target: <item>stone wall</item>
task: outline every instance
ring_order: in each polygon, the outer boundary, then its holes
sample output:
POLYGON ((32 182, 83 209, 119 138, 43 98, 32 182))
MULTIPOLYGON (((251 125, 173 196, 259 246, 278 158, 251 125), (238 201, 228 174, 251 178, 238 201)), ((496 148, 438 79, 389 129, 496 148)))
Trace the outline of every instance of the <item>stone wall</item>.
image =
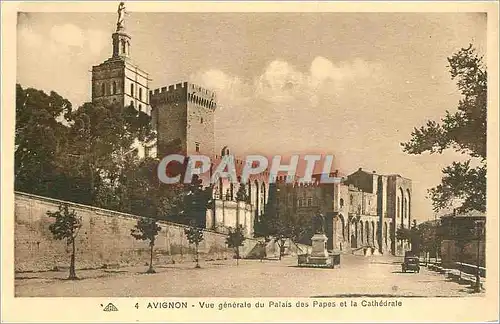
POLYGON ((239 202, 226 200, 216 199, 214 203, 215 205, 215 216, 209 217, 207 214, 207 228, 216 230, 218 232, 225 232, 229 227, 234 228, 238 225, 243 225, 245 236, 249 237, 253 237, 254 217, 254 211, 251 204, 248 204, 244 202, 239 202))
MULTIPOLYGON (((76 245, 77 249, 76 262, 77 268, 97 268, 106 265, 111 266, 144 265, 149 261, 149 247, 147 242, 135 240, 130 234, 137 221, 137 216, 102 209, 94 207, 70 203, 70 209, 74 209, 78 215, 82 217, 83 225, 78 236, 76 245)), ((23 193, 16 192, 15 197, 15 271, 38 271, 49 270, 55 267, 64 267, 69 265, 70 250, 64 241, 57 241, 53 239, 49 229, 51 219, 46 215, 46 211, 56 211, 62 201, 23 193)), ((188 243, 184 232, 185 226, 167 222, 159 222, 162 229, 157 237, 154 255, 154 264, 163 264, 174 262, 192 262, 194 258, 194 246, 188 243)), ((207 229, 204 233, 204 239, 200 246, 200 260, 232 259, 235 253, 226 247, 225 242, 226 236, 207 229)), ((243 258, 254 249, 257 240, 248 238, 240 251, 243 258)))

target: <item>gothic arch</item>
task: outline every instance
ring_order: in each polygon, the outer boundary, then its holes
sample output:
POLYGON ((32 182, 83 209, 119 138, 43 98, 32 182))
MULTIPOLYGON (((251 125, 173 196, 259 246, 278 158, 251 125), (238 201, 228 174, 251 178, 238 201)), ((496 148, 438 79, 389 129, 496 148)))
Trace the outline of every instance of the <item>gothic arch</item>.
POLYGON ((351 235, 351 247, 353 248, 357 248, 358 244, 357 242, 358 240, 358 224, 355 220, 353 223, 354 227, 354 231, 351 235))
POLYGON ((370 244, 370 231, 371 233, 369 222, 367 221, 365 221, 365 225, 366 239, 366 244, 370 244))
POLYGON ((345 222, 344 218, 342 214, 339 214, 339 223, 341 231, 340 232, 342 241, 345 241, 345 222))
POLYGON ((117 86, 116 81, 113 81, 112 88, 112 93, 113 95, 117 93, 117 86))
POLYGON ((221 177, 220 176, 218 180, 219 182, 219 195, 220 199, 224 199, 223 194, 224 193, 223 188, 223 181, 221 177))
POLYGON ((363 230, 363 221, 360 221, 359 224, 360 231, 359 232, 360 240, 361 244, 363 244, 365 235, 364 236, 365 232, 363 230))
POLYGON ((229 155, 230 152, 227 146, 224 146, 221 151, 221 156, 229 155))
POLYGON ((376 233, 375 228, 376 230, 375 226, 375 222, 373 220, 371 223, 371 236, 372 240, 371 243, 372 243, 374 247, 375 245, 375 236, 376 238, 375 233, 376 233))
POLYGON ((407 210, 408 226, 410 229, 411 225, 411 197, 410 190, 408 189, 406 190, 407 198, 407 210))
POLYGON ((400 187, 398 192, 399 200, 398 198, 399 208, 399 219, 402 226, 404 223, 404 193, 402 188, 400 187))
POLYGON ((248 186, 247 190, 248 196, 248 202, 252 203, 252 185, 250 180, 248 180, 247 186, 248 186))
POLYGON ((388 227, 387 222, 384 222, 384 241, 387 246, 388 240, 388 227))

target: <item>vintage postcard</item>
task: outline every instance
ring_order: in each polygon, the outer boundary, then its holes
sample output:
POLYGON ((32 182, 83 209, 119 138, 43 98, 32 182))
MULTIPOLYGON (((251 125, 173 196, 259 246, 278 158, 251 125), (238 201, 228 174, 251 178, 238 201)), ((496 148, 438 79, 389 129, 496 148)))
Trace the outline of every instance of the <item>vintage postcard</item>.
POLYGON ((2 2, 2 322, 233 322, 498 322, 498 2, 282 2, 76 2, 39 2, 2 2))

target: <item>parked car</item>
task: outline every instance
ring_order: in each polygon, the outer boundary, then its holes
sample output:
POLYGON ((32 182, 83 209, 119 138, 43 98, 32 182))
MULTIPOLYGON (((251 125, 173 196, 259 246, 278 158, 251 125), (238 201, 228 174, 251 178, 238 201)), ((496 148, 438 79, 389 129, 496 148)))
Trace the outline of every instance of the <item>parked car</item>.
POLYGON ((402 272, 406 273, 407 271, 411 271, 419 273, 420 267, 419 262, 419 258, 415 256, 405 256, 404 261, 401 265, 402 267, 402 272))

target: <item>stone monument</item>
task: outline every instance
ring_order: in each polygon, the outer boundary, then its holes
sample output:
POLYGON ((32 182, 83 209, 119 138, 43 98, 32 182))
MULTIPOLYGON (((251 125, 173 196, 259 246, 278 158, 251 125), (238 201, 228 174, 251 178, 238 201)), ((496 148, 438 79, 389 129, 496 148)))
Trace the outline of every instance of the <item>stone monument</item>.
POLYGON ((312 243, 312 250, 310 256, 311 261, 316 261, 320 263, 325 262, 328 258, 328 253, 326 245, 328 239, 325 233, 325 221, 324 217, 320 212, 314 216, 313 221, 313 230, 314 234, 311 239, 312 243))

